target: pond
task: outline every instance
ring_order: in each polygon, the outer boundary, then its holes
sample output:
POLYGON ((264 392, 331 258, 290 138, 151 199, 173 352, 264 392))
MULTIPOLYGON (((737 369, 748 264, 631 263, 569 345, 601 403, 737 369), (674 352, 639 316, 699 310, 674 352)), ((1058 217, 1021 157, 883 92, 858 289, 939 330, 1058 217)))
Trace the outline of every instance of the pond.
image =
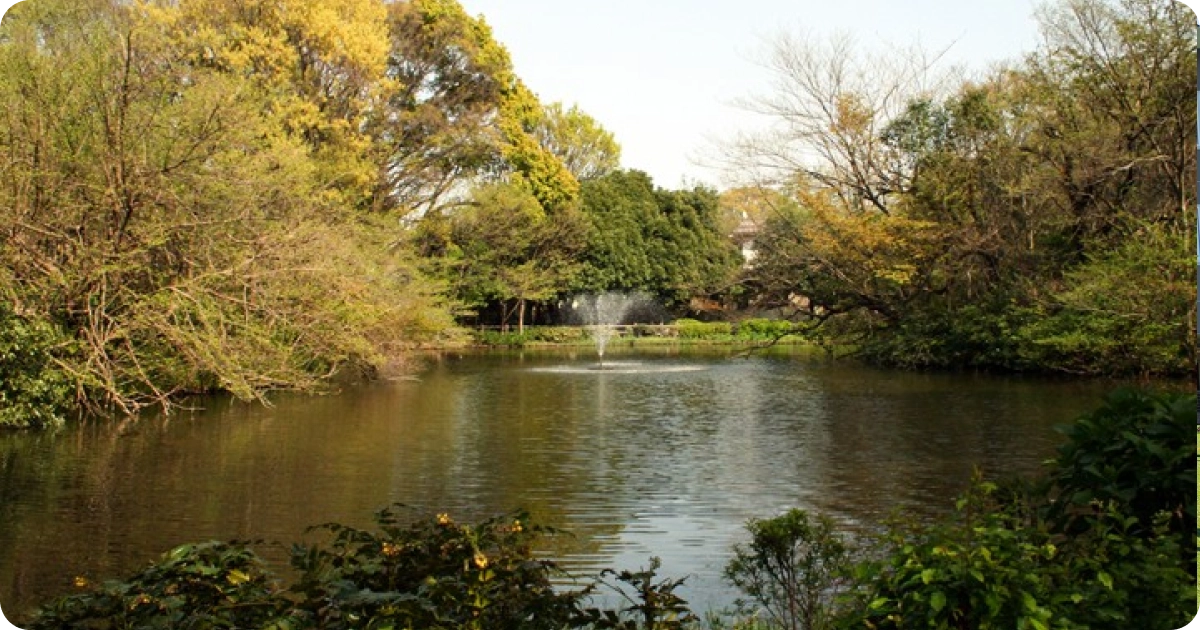
MULTIPOLYGON (((116 423, 89 423, 52 433, 0 435, 0 605, 10 618, 51 596, 70 591, 74 576, 102 579, 127 574, 177 544, 213 539, 301 540, 306 526, 331 521, 369 527, 373 512, 397 501, 412 507, 414 517, 446 511, 459 520, 479 519, 520 508, 531 511, 536 521, 569 531, 544 550, 577 575, 593 575, 603 568, 638 569, 659 555, 664 576, 690 576, 681 592, 698 612, 726 605, 733 595, 719 578, 731 544, 744 539, 744 521, 798 507, 825 513, 853 532, 877 523, 895 509, 921 518, 947 511, 977 466, 991 476, 1037 472, 1060 439, 1051 428, 1093 407, 1112 383, 1027 377, 891 372, 781 349, 747 355, 728 349, 610 350, 609 369, 596 370, 586 350, 445 354, 434 357, 411 379, 380 383, 325 397, 277 396, 270 407, 209 398, 206 410, 116 423)), ((263 555, 281 561, 281 549, 267 547, 263 555)))

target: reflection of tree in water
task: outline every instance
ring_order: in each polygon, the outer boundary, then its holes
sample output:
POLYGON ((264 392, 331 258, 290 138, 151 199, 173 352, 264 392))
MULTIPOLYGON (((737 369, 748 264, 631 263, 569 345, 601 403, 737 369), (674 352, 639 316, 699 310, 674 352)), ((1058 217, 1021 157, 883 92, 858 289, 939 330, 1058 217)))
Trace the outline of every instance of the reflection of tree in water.
MULTIPOLYGON (((649 374, 554 374, 526 369, 567 359, 531 353, 441 360, 415 381, 398 381, 322 398, 279 396, 270 409, 210 399, 208 411, 116 425, 97 422, 51 434, 5 435, 0 443, 0 599, 6 610, 20 611, 48 595, 68 591, 75 574, 97 579, 127 573, 177 544, 211 539, 252 538, 288 542, 298 540, 307 526, 331 520, 368 528, 374 511, 395 501, 412 506, 414 517, 447 511, 464 522, 519 508, 529 509, 537 521, 572 533, 546 542, 544 551, 584 575, 602 567, 637 568, 652 554, 664 556, 664 573, 675 576, 716 569, 747 518, 768 516, 790 506, 817 508, 841 520, 869 522, 897 504, 913 510, 939 510, 964 483, 974 462, 991 469, 1036 464, 1048 451, 1031 443, 1096 400, 1090 392, 1044 382, 942 375, 901 375, 841 365, 790 359, 694 357, 708 367, 700 372, 649 374)), ((676 348, 642 360, 685 361, 676 348)), ((264 546, 263 555, 282 563, 283 550, 264 546)))
POLYGON ((1038 474, 1042 468, 1041 462, 1051 455, 1060 438, 1052 429, 1096 405, 1105 390, 1105 384, 1014 377, 912 373, 832 365, 814 374, 823 393, 819 416, 825 424, 835 425, 828 448, 837 464, 827 467, 825 485, 856 489, 855 493, 833 492, 822 496, 818 505, 832 511, 851 515, 860 524, 874 523, 898 509, 923 517, 947 513, 977 467, 989 477, 1038 474))
MULTIPOLYGON (((72 577, 80 572, 107 572, 124 567, 113 552, 113 543, 127 523, 123 511, 128 504, 117 491, 123 481, 130 478, 132 464, 125 456, 124 436, 132 435, 138 424, 131 419, 111 424, 96 423, 46 433, 6 434, 0 442, 0 525, 0 599, 6 612, 21 613, 42 599, 70 588, 72 577)), ((155 552, 143 552, 140 557, 152 558, 155 552)))

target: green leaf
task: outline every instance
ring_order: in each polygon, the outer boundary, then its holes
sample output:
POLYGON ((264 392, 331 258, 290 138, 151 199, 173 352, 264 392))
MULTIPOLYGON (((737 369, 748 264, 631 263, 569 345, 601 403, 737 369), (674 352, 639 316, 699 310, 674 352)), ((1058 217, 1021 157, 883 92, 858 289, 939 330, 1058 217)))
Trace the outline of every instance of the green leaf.
POLYGON ((1107 572, 1101 571, 1097 574, 1097 578, 1101 583, 1103 585, 1110 590, 1114 589, 1113 588, 1113 581, 1111 576, 1107 572))
POLYGON ((939 613, 945 606, 947 602, 946 595, 941 591, 934 591, 930 597, 930 605, 935 613, 939 613))
POLYGON ((929 584, 936 576, 936 569, 924 569, 920 575, 921 579, 924 584, 929 584))

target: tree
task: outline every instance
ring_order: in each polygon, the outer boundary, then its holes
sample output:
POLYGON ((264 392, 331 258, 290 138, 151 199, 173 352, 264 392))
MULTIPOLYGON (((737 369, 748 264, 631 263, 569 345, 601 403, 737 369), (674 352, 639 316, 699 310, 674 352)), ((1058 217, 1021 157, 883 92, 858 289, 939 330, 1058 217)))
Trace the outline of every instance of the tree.
POLYGON ((375 207, 429 212, 461 201, 471 185, 485 181, 520 180, 546 208, 569 203, 578 195, 578 183, 554 155, 540 145, 534 135, 543 117, 542 105, 514 73, 507 51, 497 42, 483 19, 470 17, 455 0, 414 0, 389 4, 387 24, 390 43, 386 74, 394 84, 372 125, 380 167, 375 207))
POLYGON ((798 305, 814 322, 836 321, 831 328, 873 360, 910 366, 977 366, 1098 373, 1194 373, 1195 269, 1181 254, 1195 244, 1195 146, 1187 140, 1195 128, 1194 22, 1178 5, 1162 0, 1064 0, 1041 13, 1045 45, 1022 62, 996 68, 983 78, 954 85, 936 82, 919 56, 895 55, 902 61, 878 77, 865 73, 847 44, 837 41, 823 58, 814 46, 781 40, 772 59, 781 83, 777 94, 757 101, 760 110, 777 118, 776 141, 750 140, 736 147, 749 166, 767 168, 770 189, 792 198, 801 208, 769 221, 757 240, 759 257, 743 278, 760 305, 798 305), (1147 301, 1143 283, 1127 281, 1150 269, 1162 299, 1147 301))
POLYGON ((53 369, 69 378, 78 405, 130 412, 153 402, 169 407, 178 395, 221 389, 249 399, 279 388, 317 389, 337 370, 372 369, 407 340, 434 333, 447 324, 431 295, 433 286, 413 274, 411 262, 387 249, 382 225, 353 215, 356 184, 329 180, 330 170, 345 167, 327 151, 328 144, 281 124, 280 110, 308 98, 302 84, 271 79, 288 66, 266 66, 269 51, 292 53, 294 48, 267 45, 254 55, 234 44, 197 57, 196 37, 241 34, 258 43, 287 42, 282 30, 267 38, 263 24, 231 21, 218 30, 191 27, 191 7, 43 1, 21 4, 0 29, 0 96, 5 114, 0 120, 0 167, 7 185, 0 189, 0 228, 5 234, 2 287, 25 321, 63 331, 70 339, 51 357, 53 369))
POLYGON ((582 181, 602 177, 619 167, 620 149, 613 136, 596 121, 574 105, 565 111, 561 103, 553 103, 545 107, 541 121, 534 132, 541 145, 559 158, 576 179, 582 181))
MULTIPOLYGON (((577 272, 576 256, 583 244, 584 226, 581 215, 571 207, 547 213, 529 191, 519 186, 501 183, 482 187, 474 191, 471 204, 462 208, 448 219, 449 233, 445 233, 440 249, 457 296, 468 306, 477 308, 497 302, 502 309, 502 324, 507 325, 512 315, 516 315, 518 331, 523 332, 527 308, 531 302, 543 302, 563 292, 577 272)), ((443 220, 431 216, 429 231, 443 220)))
POLYGON ((751 536, 750 543, 734 545, 734 556, 726 565, 724 575, 727 580, 752 599, 752 603, 739 601, 739 608, 754 615, 760 609, 764 610, 774 626, 788 630, 821 630, 831 627, 833 601, 846 589, 851 550, 845 539, 836 532, 834 523, 825 516, 811 516, 801 509, 793 509, 781 515, 768 519, 753 519, 745 526, 751 536))
POLYGON ((950 75, 932 71, 939 57, 919 49, 895 50, 865 58, 856 50, 850 37, 842 35, 820 43, 783 34, 774 40, 765 65, 775 75, 779 90, 742 101, 743 107, 774 120, 776 125, 761 134, 740 136, 726 150, 730 167, 766 183, 784 184, 800 172, 812 181, 833 190, 848 208, 890 213, 893 197, 907 188, 910 175, 900 167, 896 157, 881 141, 881 132, 911 101, 939 96, 949 82, 950 75))
POLYGON ((743 280, 758 297, 760 307, 796 307, 796 297, 802 297, 801 307, 804 315, 818 320, 863 311, 878 324, 895 323, 902 318, 905 305, 936 288, 940 280, 932 271, 934 259, 937 255, 931 244, 939 240, 936 224, 895 215, 849 213, 839 207, 837 196, 831 192, 810 192, 799 189, 794 194, 798 208, 771 217, 757 240, 759 255, 754 266, 743 272, 743 280))
POLYGON ((736 248, 718 228, 718 197, 715 191, 700 187, 692 190, 670 191, 655 188, 651 179, 640 171, 616 171, 604 177, 583 182, 582 204, 590 226, 583 270, 576 288, 585 291, 644 291, 655 295, 671 306, 685 305, 690 298, 715 293, 730 279, 739 262, 736 248))
POLYGON ((476 177, 496 172, 500 168, 499 135, 493 120, 499 112, 501 95, 513 79, 508 53, 492 38, 491 31, 482 20, 470 18, 454 0, 416 0, 389 4, 387 18, 389 43, 387 75, 398 88, 388 95, 386 111, 372 122, 381 161, 380 179, 376 193, 376 207, 427 210, 438 208, 446 196, 476 177))
POLYGON ((379 99, 394 87, 383 80, 388 41, 385 26, 385 5, 378 0, 338 0, 316 4, 294 0, 284 2, 191 0, 175 3, 151 3, 143 6, 148 19, 144 25, 161 33, 163 52, 178 64, 249 78, 254 87, 270 95, 269 113, 281 130, 305 143, 310 150, 316 178, 323 184, 317 192, 341 203, 363 207, 370 199, 377 175, 370 152, 372 142, 366 130, 371 113, 380 110, 379 99))

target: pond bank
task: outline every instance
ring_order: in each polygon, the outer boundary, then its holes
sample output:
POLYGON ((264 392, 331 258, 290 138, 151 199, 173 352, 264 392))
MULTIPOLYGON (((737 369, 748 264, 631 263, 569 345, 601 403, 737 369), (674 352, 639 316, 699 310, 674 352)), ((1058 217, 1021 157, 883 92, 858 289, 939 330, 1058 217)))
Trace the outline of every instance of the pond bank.
POLYGON ((801 335, 790 321, 748 320, 740 323, 722 322, 701 322, 693 320, 679 320, 671 324, 642 324, 587 326, 527 326, 520 332, 514 327, 489 326, 473 328, 469 331, 473 345, 488 347, 501 347, 593 345, 596 329, 603 329, 610 340, 632 346, 646 346, 670 344, 682 344, 809 345, 815 348, 824 347, 801 335))

